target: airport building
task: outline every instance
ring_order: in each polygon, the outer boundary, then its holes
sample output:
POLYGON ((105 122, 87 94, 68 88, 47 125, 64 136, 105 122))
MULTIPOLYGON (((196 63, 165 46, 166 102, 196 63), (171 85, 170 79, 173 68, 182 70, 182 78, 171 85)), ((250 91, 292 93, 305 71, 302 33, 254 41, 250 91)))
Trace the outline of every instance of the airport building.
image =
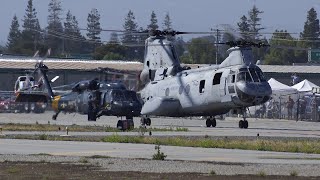
MULTIPOLYGON (((66 59, 47 59, 43 61, 49 68, 48 75, 50 79, 56 76, 60 76, 53 84, 53 86, 59 86, 69 84, 83 80, 88 80, 98 78, 101 80, 116 81, 121 81, 125 83, 129 89, 135 89, 137 85, 138 76, 143 67, 142 62, 120 61, 102 61, 88 60, 66 59)), ((6 56, 0 56, 0 91, 13 91, 13 89, 15 82, 19 76, 24 76, 27 74, 32 75, 37 60, 29 58, 6 56)), ((273 78, 287 85, 291 85, 292 79, 292 75, 295 74, 302 80, 306 79, 320 86, 320 66, 303 66, 299 65, 295 66, 281 65, 259 65, 259 66, 265 74, 267 80, 273 78)), ((193 69, 204 65, 197 65, 193 64, 189 66, 193 69)))
MULTIPOLYGON (((43 61, 49 68, 48 74, 49 80, 59 75, 59 78, 51 85, 55 86, 59 86, 69 84, 83 80, 90 80, 96 78, 101 80, 114 81, 123 81, 130 90, 136 88, 137 78, 143 63, 137 62, 109 61, 80 60, 74 59, 47 59, 43 61)), ((29 58, 13 57, 15 58, 2 56, 0 58, 0 91, 13 91, 15 82, 19 76, 32 75, 37 76, 37 74, 34 74, 35 64, 42 59, 37 60, 29 58)))

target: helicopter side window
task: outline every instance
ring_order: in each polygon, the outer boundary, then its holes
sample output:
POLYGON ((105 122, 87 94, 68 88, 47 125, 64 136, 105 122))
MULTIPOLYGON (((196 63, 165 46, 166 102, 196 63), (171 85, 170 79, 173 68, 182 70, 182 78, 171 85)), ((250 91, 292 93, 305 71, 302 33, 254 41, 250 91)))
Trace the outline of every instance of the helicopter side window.
POLYGON ((222 75, 222 71, 221 73, 217 73, 214 75, 213 84, 214 85, 220 84, 220 80, 222 75))
POLYGON ((229 76, 229 79, 230 83, 235 83, 235 74, 233 74, 229 76))
POLYGON ((199 93, 203 93, 204 91, 205 84, 205 80, 201 80, 200 82, 199 89, 199 93))

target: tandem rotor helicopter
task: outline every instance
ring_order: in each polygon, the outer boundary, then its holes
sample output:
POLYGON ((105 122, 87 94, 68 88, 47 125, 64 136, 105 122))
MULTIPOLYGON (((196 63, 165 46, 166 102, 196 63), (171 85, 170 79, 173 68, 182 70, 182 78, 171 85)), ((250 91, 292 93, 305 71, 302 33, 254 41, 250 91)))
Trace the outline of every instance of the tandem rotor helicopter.
POLYGON ((193 34, 188 32, 168 31, 161 31, 157 30, 151 32, 150 36, 145 43, 145 56, 143 65, 143 69, 140 75, 140 80, 143 86, 141 93, 141 97, 144 103, 141 110, 141 123, 151 122, 149 116, 169 116, 174 117, 197 116, 206 116, 206 127, 216 127, 216 121, 215 116, 224 114, 231 110, 235 110, 239 113, 243 113, 243 120, 239 120, 239 128, 248 128, 248 122, 246 119, 246 107, 262 104, 269 100, 272 92, 270 86, 266 80, 263 73, 260 68, 253 63, 252 47, 263 47, 268 45, 261 43, 256 43, 244 41, 234 41, 223 43, 231 47, 228 51, 229 55, 220 65, 216 65, 194 69, 182 67, 176 54, 173 42, 168 40, 165 36, 173 36, 183 34, 193 34))

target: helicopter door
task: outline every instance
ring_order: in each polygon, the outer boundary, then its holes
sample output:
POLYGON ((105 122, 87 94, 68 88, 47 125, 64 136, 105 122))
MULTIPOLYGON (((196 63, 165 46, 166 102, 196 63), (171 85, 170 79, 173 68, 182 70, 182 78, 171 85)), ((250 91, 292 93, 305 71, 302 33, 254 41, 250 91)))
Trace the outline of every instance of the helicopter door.
POLYGON ((228 77, 230 73, 230 69, 227 69, 223 71, 220 81, 220 85, 219 89, 221 100, 221 102, 226 102, 231 101, 231 97, 230 95, 227 86, 228 88, 228 77))

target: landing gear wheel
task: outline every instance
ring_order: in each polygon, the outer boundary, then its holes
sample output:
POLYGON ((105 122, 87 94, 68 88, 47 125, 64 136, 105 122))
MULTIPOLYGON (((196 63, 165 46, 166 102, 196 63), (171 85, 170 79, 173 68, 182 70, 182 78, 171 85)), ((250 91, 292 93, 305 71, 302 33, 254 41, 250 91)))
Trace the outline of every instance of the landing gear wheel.
POLYGON ((152 125, 151 124, 151 119, 150 118, 146 118, 145 120, 145 124, 148 126, 152 125))
POLYGON ((56 120, 57 119, 57 115, 55 113, 52 117, 52 120, 56 120))
POLYGON ((134 123, 133 119, 129 119, 127 120, 128 122, 128 130, 133 130, 134 128, 134 123))
POLYGON ((216 127, 216 119, 214 117, 212 120, 211 118, 211 123, 212 127, 216 127))
POLYGON ((248 121, 246 119, 243 124, 243 128, 247 129, 248 127, 248 121))
POLYGON ((241 120, 239 122, 239 128, 244 128, 244 122, 245 121, 241 120))
POLYGON ((140 123, 140 124, 144 126, 145 124, 146 126, 146 118, 142 117, 141 116, 140 123))
POLYGON ((118 120, 117 125, 117 129, 122 130, 123 130, 123 121, 122 120, 118 120))
POLYGON ((212 125, 212 122, 210 118, 209 117, 206 121, 206 126, 209 127, 212 125))

